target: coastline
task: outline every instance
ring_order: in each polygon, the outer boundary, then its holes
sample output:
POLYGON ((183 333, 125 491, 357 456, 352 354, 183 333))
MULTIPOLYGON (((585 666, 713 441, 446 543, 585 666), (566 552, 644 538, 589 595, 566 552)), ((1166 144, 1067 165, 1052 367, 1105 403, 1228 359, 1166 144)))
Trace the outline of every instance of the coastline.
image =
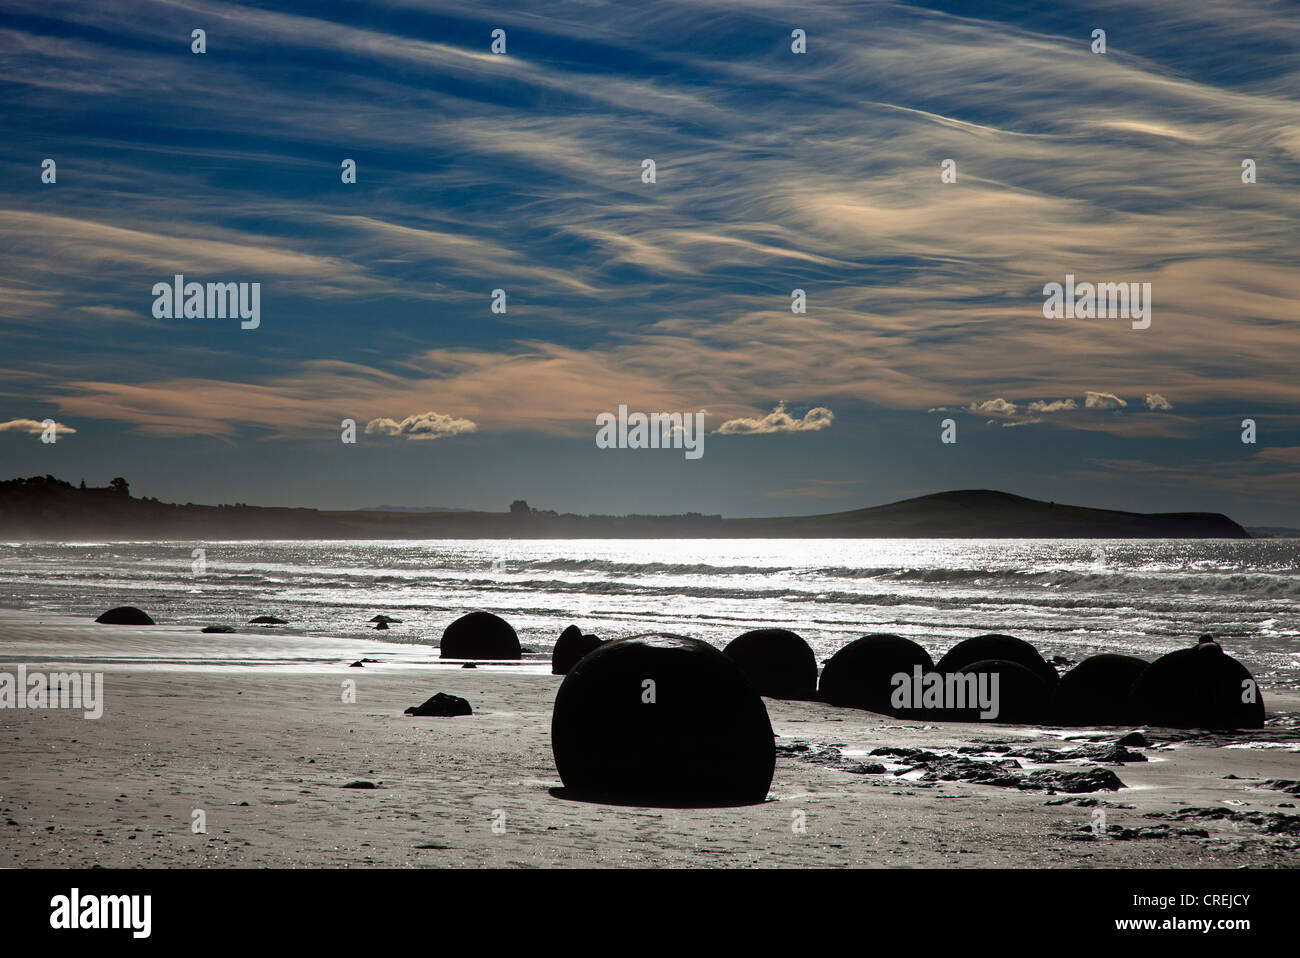
MULTIPOLYGON (((764 804, 716 809, 625 808, 563 798, 550 751, 550 709, 560 682, 540 656, 523 665, 441 665, 430 647, 289 635, 205 635, 190 627, 116 628, 60 616, 0 609, 0 669, 103 671, 105 696, 103 718, 87 721, 78 710, 0 710, 0 867, 618 867, 1296 867, 1300 862, 1300 831, 1295 796, 1260 783, 1295 776, 1300 694, 1263 690, 1270 720, 1266 729, 1214 735, 1149 731, 1148 762, 1109 766, 1128 788, 1074 795, 895 775, 899 762, 867 754, 876 748, 948 750, 1000 742, 1058 749, 1072 741, 1112 742, 1129 729, 1060 730, 959 723, 926 725, 818 703, 765 699, 780 750, 771 793, 764 804), (453 719, 407 717, 402 711, 440 690, 468 698, 475 715, 453 719), (1114 838, 1084 834, 1101 808, 1114 838), (847 771, 856 764, 888 764, 884 775, 847 771), (206 834, 191 831, 196 808, 206 815, 206 834), (341 701, 345 681, 355 681, 355 703, 341 701), (1227 816, 1190 815, 1200 808, 1221 808, 1227 816), (373 789, 343 787, 354 781, 372 781, 373 789), (382 662, 349 668, 361 656, 382 662)), ((1023 768, 1080 771, 1094 764, 1021 762, 1023 768)))

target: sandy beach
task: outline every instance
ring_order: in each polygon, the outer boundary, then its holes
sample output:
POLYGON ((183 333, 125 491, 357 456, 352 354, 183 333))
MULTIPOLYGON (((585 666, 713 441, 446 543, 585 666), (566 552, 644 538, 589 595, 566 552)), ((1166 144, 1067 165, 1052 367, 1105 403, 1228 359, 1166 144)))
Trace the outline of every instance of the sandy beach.
POLYGON ((1300 823, 1293 795, 1263 783, 1297 776, 1300 696, 1265 693, 1270 717, 1266 729, 1223 735, 1148 730, 1147 761, 1101 766, 1093 762, 1016 760, 1023 770, 1110 768, 1126 788, 1074 795, 955 781, 921 782, 905 756, 868 754, 876 749, 1067 748, 1086 742, 1112 742, 1128 730, 1055 730, 984 724, 925 725, 818 703, 765 700, 777 737, 778 763, 768 802, 717 810, 619 807, 563 798, 550 749, 550 711, 561 677, 550 675, 548 656, 535 654, 519 665, 440 665, 433 648, 287 635, 204 635, 189 627, 128 628, 95 625, 79 619, 6 611, 0 613, 0 671, 103 671, 104 715, 92 721, 73 709, 7 709, 0 713, 0 865, 7 867, 572 867, 606 866, 1177 867, 1295 867, 1300 861, 1300 823), (467 698, 476 714, 457 718, 413 718, 402 712, 440 690, 467 698), (206 818, 206 834, 193 831, 196 809, 206 818), (348 680, 355 681, 355 703, 342 701, 348 680), (1094 826, 1103 808, 1106 839, 1094 826), (381 661, 349 668, 361 656, 381 661))

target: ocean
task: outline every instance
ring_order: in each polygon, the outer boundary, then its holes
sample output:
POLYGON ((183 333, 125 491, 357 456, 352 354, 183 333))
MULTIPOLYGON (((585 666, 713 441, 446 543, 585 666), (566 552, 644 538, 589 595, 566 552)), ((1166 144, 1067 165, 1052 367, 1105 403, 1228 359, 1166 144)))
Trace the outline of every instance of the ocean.
POLYGON ((1269 688, 1300 689, 1300 540, 1010 540, 731 539, 725 540, 556 540, 89 542, 55 544, 0 543, 0 605, 93 617, 112 605, 138 605, 161 623, 244 626, 255 615, 272 614, 289 621, 283 631, 433 646, 450 620, 477 608, 500 614, 514 625, 525 648, 548 653, 561 629, 573 622, 605 639, 658 630, 689 635, 723 646, 742 631, 763 627, 789 627, 807 638, 822 661, 849 640, 871 632, 892 632, 915 639, 936 657, 961 638, 996 630, 1027 639, 1049 658, 1058 654, 1074 660, 1106 650, 1153 658, 1211 632, 1269 688), (380 612, 404 621, 385 633, 372 632, 367 620, 380 612))

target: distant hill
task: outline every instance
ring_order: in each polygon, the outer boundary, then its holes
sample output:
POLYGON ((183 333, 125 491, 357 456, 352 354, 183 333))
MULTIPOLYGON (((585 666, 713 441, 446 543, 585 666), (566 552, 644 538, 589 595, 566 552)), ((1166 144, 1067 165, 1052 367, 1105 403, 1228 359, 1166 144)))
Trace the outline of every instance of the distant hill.
POLYGON ((0 539, 23 541, 80 538, 180 539, 437 538, 1225 538, 1250 538, 1245 529, 1224 515, 1212 513, 1135 513, 1076 507, 983 489, 945 492, 852 511, 810 516, 738 519, 695 513, 667 516, 583 516, 536 510, 517 500, 508 512, 325 511, 233 505, 181 505, 131 497, 126 480, 117 479, 107 488, 84 488, 48 476, 0 482, 0 539))
POLYGON ((1300 529, 1285 527, 1260 527, 1251 526, 1245 527, 1247 532, 1253 537, 1258 538, 1300 538, 1300 529))
POLYGON ((379 506, 363 507, 355 511, 366 512, 420 513, 472 512, 473 510, 461 508, 431 506, 421 507, 381 505, 379 506))

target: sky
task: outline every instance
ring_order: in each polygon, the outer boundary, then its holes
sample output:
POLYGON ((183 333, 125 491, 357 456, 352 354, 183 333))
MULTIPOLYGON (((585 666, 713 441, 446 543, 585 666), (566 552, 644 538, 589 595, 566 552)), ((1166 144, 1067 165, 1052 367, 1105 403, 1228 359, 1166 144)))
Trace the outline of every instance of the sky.
POLYGON ((754 516, 841 511, 954 488, 991 488, 1059 502, 1142 511, 1216 511, 1248 524, 1300 526, 1300 10, 1292 1, 1224 0, 1104 3, 416 2, 246 4, 181 0, 6 0, 0 34, 0 478, 48 474, 97 486, 123 475, 135 493, 169 501, 352 508, 384 504, 504 510, 516 498, 556 511, 754 516), (704 414, 703 453, 597 445, 597 416, 628 412, 704 414), (1076 282, 1151 284, 1148 328, 1121 317, 1046 317, 1044 287, 1076 282), (260 284, 257 328, 230 317, 159 317, 154 286, 184 281, 260 284))

